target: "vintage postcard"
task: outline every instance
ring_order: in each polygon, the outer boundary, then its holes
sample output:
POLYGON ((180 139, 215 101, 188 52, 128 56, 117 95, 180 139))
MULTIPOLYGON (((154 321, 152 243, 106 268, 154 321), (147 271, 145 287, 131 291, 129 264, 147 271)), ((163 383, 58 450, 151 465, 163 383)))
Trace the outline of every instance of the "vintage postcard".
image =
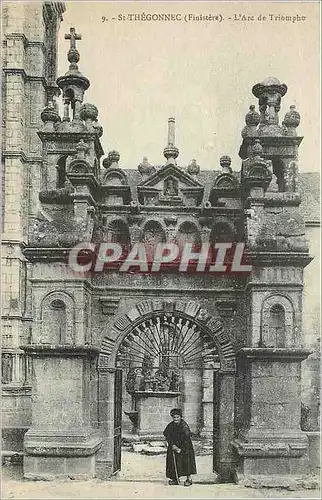
POLYGON ((141 1, 29 1, 5 1, 2 6, 2 357, 2 462, 3 498, 19 499, 50 498, 320 498, 320 163, 321 132, 320 71, 320 2, 141 1))

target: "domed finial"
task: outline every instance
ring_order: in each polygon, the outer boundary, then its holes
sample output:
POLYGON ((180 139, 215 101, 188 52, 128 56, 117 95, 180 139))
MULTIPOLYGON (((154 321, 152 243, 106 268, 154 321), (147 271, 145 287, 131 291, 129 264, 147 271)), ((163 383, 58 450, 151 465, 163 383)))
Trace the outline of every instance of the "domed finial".
POLYGON ((179 150, 175 146, 175 118, 169 118, 168 123, 168 144, 167 146, 164 150, 164 155, 167 160, 167 164, 176 164, 176 159, 179 155, 179 150))
POLYGON ((92 123, 97 120, 98 114, 98 110, 96 106, 92 104, 88 103, 85 103, 80 106, 79 113, 79 117, 80 119, 85 121, 86 128, 90 131, 91 131, 92 133, 94 124, 92 123))
POLYGON ((96 121, 98 116, 98 110, 96 106, 92 104, 88 103, 85 103, 80 106, 80 118, 85 121, 87 120, 96 121))
POLYGON ((258 112, 255 110, 255 106, 254 105, 250 105, 249 110, 245 117, 245 121, 247 126, 252 127, 250 126, 255 126, 255 127, 259 124, 260 120, 260 116, 258 112))
POLYGON ((197 164, 196 159, 192 159, 191 163, 189 164, 187 168, 187 172, 191 175, 198 175, 200 171, 200 166, 197 164))
POLYGON ((223 169, 223 172, 226 173, 230 173, 232 172, 231 163, 231 157, 226 155, 225 155, 220 158, 220 164, 223 169))
POLYGON ((106 157, 103 161, 103 167, 106 168, 114 167, 115 168, 119 168, 119 167, 118 163, 120 159, 120 155, 118 151, 114 150, 111 150, 108 154, 107 159, 106 157))
POLYGON ((144 156, 141 163, 138 165, 138 169, 141 175, 144 176, 148 176, 155 172, 155 167, 151 165, 148 161, 147 157, 144 156))
POLYGON ((287 112, 282 123, 286 130, 286 135, 292 136, 296 136, 296 129, 300 123, 300 115, 298 111, 296 109, 295 105, 291 105, 290 107, 290 111, 287 112))
POLYGON ((54 129, 54 124, 61 121, 60 117, 56 109, 52 104, 52 106, 48 105, 43 110, 41 114, 41 119, 45 125, 45 129, 48 131, 53 131, 54 129))
POLYGON ((279 136, 283 135, 282 127, 278 126, 279 120, 278 113, 280 109, 281 99, 287 92, 287 86, 281 83, 276 77, 270 77, 253 86, 252 91, 253 95, 257 97, 259 101, 259 109, 261 114, 260 118, 259 135, 272 136, 279 136))
POLYGON ((253 137, 258 135, 257 127, 260 122, 260 117, 259 113, 255 110, 255 106, 254 105, 250 105, 249 110, 245 117, 246 126, 243 129, 241 134, 243 138, 246 137, 253 137))

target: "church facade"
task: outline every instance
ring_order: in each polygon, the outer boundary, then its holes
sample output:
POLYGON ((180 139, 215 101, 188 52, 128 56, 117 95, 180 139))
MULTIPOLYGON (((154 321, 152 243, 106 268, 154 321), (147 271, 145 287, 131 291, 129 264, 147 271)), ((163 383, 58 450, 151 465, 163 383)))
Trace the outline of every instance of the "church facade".
POLYGON ((319 222, 316 197, 311 193, 312 177, 300 174, 298 151, 303 138, 297 134, 301 114, 292 106, 281 121, 279 114, 281 103, 292 90, 275 78, 268 78, 249 89, 258 101, 259 113, 252 104, 242 126, 241 169, 233 169, 229 155, 218 158, 218 168, 202 171, 196 160, 183 167, 175 140, 175 119, 169 118, 163 165, 151 165, 145 157, 137 168, 125 170, 120 165, 120 153, 112 149, 105 155, 100 140, 103 133, 96 106, 85 101, 90 82, 78 68, 80 35, 73 28, 65 36, 69 43, 67 72, 57 78, 56 61, 58 29, 65 6, 57 1, 42 4, 13 4, 5 7, 4 117, 3 316, 2 385, 4 398, 3 447, 10 454, 23 456, 24 477, 31 479, 57 477, 110 477, 121 469, 121 444, 125 434, 138 441, 160 439, 171 408, 180 405, 195 437, 213 444, 213 468, 223 480, 250 484, 259 477, 285 484, 317 470, 319 439, 319 325, 314 300, 314 275, 319 267, 311 252, 319 222), (151 273, 156 250, 170 244, 194 252, 220 244, 228 250, 245 247, 247 264, 252 267, 252 272, 234 272, 231 254, 227 253, 220 272, 184 272, 173 265, 151 273), (139 247, 147 249, 145 268, 138 253, 136 263, 123 273, 118 265, 91 267, 91 260, 103 250, 118 247, 127 255, 139 247), (79 244, 78 271, 71 266, 70 255, 79 244), (64 106, 61 114, 56 101, 60 95, 64 106))

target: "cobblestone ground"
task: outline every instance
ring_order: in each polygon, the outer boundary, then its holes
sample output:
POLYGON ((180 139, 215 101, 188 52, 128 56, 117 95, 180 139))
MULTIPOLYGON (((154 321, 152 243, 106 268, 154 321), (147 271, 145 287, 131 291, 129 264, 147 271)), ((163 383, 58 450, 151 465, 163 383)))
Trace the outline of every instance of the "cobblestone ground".
POLYGON ((70 499, 75 498, 84 499, 120 499, 149 498, 160 499, 175 498, 244 499, 250 498, 255 499, 270 498, 274 499, 287 498, 320 498, 320 492, 316 490, 291 491, 271 489, 264 489, 258 490, 247 488, 232 484, 209 484, 213 479, 211 472, 211 456, 197 456, 197 469, 201 473, 194 477, 194 483, 192 487, 186 489, 183 485, 175 486, 168 486, 164 474, 165 455, 151 457, 132 453, 125 450, 122 454, 122 471, 117 478, 104 482, 99 480, 81 481, 39 481, 35 482, 23 480, 21 467, 6 466, 2 469, 2 499, 47 499, 51 498, 70 499))

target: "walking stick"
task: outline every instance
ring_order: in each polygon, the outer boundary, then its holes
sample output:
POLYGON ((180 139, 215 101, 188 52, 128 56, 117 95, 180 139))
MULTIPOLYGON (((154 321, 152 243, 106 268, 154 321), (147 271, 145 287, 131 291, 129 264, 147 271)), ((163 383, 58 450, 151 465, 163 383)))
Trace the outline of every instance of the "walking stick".
POLYGON ((180 481, 178 475, 177 466, 176 462, 175 453, 173 449, 172 448, 172 452, 174 464, 175 473, 177 482, 179 485, 180 481))

